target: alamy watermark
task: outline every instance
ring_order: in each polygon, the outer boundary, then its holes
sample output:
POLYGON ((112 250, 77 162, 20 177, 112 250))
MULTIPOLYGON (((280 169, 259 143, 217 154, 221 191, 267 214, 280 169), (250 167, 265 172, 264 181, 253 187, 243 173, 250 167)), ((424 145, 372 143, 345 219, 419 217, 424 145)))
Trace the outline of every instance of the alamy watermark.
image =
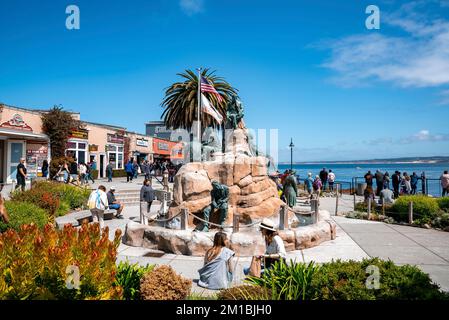
POLYGON ((78 290, 80 287, 80 274, 79 267, 75 265, 68 265, 66 269, 66 276, 67 274, 66 281, 66 288, 70 290, 74 290, 72 289, 78 290))
POLYGON ((370 5, 366 7, 365 13, 370 15, 366 18, 365 23, 365 25, 368 30, 379 29, 380 29, 380 10, 378 6, 374 5, 370 5))
POLYGON ((80 28, 80 10, 78 6, 73 4, 67 6, 65 12, 67 15, 65 25, 68 30, 79 30, 80 28))
POLYGON ((365 270, 368 275, 369 275, 366 280, 365 284, 367 289, 376 289, 374 290, 380 289, 380 273, 379 269, 380 268, 375 265, 369 265, 365 270))

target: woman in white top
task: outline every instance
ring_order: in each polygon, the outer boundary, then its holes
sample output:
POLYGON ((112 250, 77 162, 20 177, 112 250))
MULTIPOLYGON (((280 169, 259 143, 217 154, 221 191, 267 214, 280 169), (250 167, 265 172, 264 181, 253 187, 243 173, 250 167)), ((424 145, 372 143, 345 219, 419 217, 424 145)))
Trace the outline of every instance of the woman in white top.
MULTIPOLYGON (((286 256, 286 252, 284 243, 282 239, 279 235, 275 228, 274 223, 270 220, 265 218, 262 221, 260 225, 259 225, 266 244, 266 250, 264 255, 259 256, 262 260, 261 272, 262 271, 269 268, 277 261, 284 260, 286 256)), ((245 268, 244 271, 245 275, 249 274, 249 268, 245 268)))

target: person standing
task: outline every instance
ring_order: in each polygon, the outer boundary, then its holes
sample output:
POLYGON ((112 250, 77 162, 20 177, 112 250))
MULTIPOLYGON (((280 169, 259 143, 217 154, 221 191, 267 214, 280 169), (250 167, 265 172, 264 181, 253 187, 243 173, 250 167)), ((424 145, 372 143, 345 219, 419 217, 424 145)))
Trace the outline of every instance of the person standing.
POLYGON ((310 199, 312 199, 313 185, 314 179, 313 181, 312 175, 309 171, 308 176, 304 181, 304 183, 306 187, 308 194, 309 192, 310 199))
POLYGON ((69 169, 70 176, 69 179, 70 180, 69 182, 73 181, 77 184, 79 184, 78 173, 78 167, 77 160, 75 157, 71 163, 70 162, 69 169))
POLYGON ((388 172, 385 172, 385 173, 383 177, 383 189, 390 189, 390 177, 388 172))
POLYGON ((319 179, 320 178, 323 191, 325 190, 327 185, 328 179, 328 173, 325 167, 320 171, 319 175, 319 179))
POLYGON ((27 170, 25 164, 25 158, 20 158, 20 162, 17 166, 17 175, 16 173, 17 184, 15 188, 16 189, 21 188, 22 191, 25 191, 26 182, 27 174, 27 170))
POLYGON ((426 194, 427 193, 426 186, 426 176, 424 170, 421 174, 421 178, 420 176, 421 182, 421 186, 422 194, 426 194))
POLYGON ((314 194, 316 194, 316 198, 319 199, 321 193, 322 183, 320 178, 317 174, 313 183, 313 186, 314 194))
POLYGON ((125 171, 127 175, 127 182, 132 182, 133 178, 133 165, 131 160, 125 164, 125 171))
POLYGON ((92 171, 96 169, 93 169, 93 162, 90 164, 85 164, 86 168, 86 176, 85 181, 88 185, 89 180, 93 182, 91 183, 95 183, 93 176, 93 175, 92 171))
POLYGON ((296 205, 297 189, 297 183, 296 179, 294 175, 295 171, 291 171, 287 177, 286 178, 283 187, 283 192, 286 198, 286 201, 289 207, 292 208, 296 205))
POLYGON ((81 184, 87 184, 87 178, 86 176, 87 172, 87 168, 86 166, 82 161, 79 166, 79 171, 81 184))
POLYGON ((449 195, 449 173, 446 169, 441 176, 440 178, 441 182, 442 192, 442 197, 449 195))
POLYGON ((372 176, 371 171, 369 171, 365 174, 364 178, 367 185, 367 187, 372 187, 373 185, 373 174, 372 176))
POLYGON ((134 161, 133 164, 133 178, 136 179, 137 179, 138 175, 139 175, 139 171, 140 167, 137 161, 134 161))
POLYGON ((411 194, 414 195, 415 195, 417 191, 417 187, 419 178, 415 171, 413 173, 410 178, 411 190, 411 194))
POLYGON ((394 195, 395 199, 399 197, 399 188, 401 179, 400 177, 400 173, 399 171, 395 171, 395 172, 392 176, 392 182, 394 195))
POLYGON ((143 170, 145 175, 145 179, 148 180, 150 180, 151 171, 151 167, 149 162, 150 161, 146 160, 143 165, 143 170))
POLYGON ((229 288, 232 277, 232 258, 236 253, 228 248, 229 242, 226 233, 219 231, 214 235, 213 247, 206 252, 204 262, 204 266, 198 270, 200 278, 197 284, 201 287, 214 290, 226 289, 229 288))
POLYGON ((106 173, 108 180, 108 182, 112 182, 113 171, 113 167, 111 161, 109 161, 108 165, 106 167, 106 173))
POLYGON ((145 179, 142 187, 140 191, 140 223, 142 224, 146 224, 146 214, 150 213, 152 203, 154 199, 154 191, 150 183, 150 179, 145 179))
POLYGON ((43 160, 42 169, 42 177, 47 178, 48 174, 48 170, 49 166, 48 162, 45 158, 45 160, 43 160))
POLYGON ((100 225, 100 229, 104 229, 104 212, 108 207, 108 201, 106 193, 106 186, 100 185, 97 190, 93 190, 89 197, 88 206, 90 210, 93 217, 94 221, 98 221, 100 225))
POLYGON ((332 170, 329 170, 328 177, 329 190, 332 192, 334 191, 334 184, 336 176, 335 175, 332 170))
POLYGON ((403 175, 402 181, 401 182, 402 190, 403 194, 409 194, 411 193, 411 189, 410 176, 406 173, 408 172, 404 172, 403 175))
POLYGON ((383 188, 383 179, 384 175, 380 170, 376 170, 375 176, 376 184, 376 195, 379 196, 380 196, 380 193, 383 188))

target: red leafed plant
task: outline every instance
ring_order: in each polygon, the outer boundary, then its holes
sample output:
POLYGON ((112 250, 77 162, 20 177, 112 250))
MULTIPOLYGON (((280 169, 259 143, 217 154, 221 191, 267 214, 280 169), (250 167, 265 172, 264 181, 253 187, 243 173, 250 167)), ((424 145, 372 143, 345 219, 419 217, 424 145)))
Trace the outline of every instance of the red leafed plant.
POLYGON ((115 261, 121 233, 118 229, 112 242, 108 238, 108 227, 101 232, 98 224, 85 224, 78 230, 70 225, 65 226, 63 230, 56 230, 50 223, 40 230, 35 224, 23 225, 18 232, 10 229, 0 235, 0 295, 0 299, 122 299, 122 288, 114 284, 116 269, 115 261))

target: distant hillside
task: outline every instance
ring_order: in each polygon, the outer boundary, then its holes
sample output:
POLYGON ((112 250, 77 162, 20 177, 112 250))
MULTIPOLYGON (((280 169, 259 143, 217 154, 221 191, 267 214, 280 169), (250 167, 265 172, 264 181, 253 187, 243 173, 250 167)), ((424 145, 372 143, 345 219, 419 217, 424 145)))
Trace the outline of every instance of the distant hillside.
MULTIPOLYGON (((385 159, 380 159, 358 160, 334 161, 317 161, 299 162, 295 162, 295 164, 324 164, 328 163, 337 164, 360 164, 383 163, 449 163, 449 156, 433 156, 431 157, 405 157, 385 159)), ((288 162, 282 162, 279 164, 291 164, 288 162)))

